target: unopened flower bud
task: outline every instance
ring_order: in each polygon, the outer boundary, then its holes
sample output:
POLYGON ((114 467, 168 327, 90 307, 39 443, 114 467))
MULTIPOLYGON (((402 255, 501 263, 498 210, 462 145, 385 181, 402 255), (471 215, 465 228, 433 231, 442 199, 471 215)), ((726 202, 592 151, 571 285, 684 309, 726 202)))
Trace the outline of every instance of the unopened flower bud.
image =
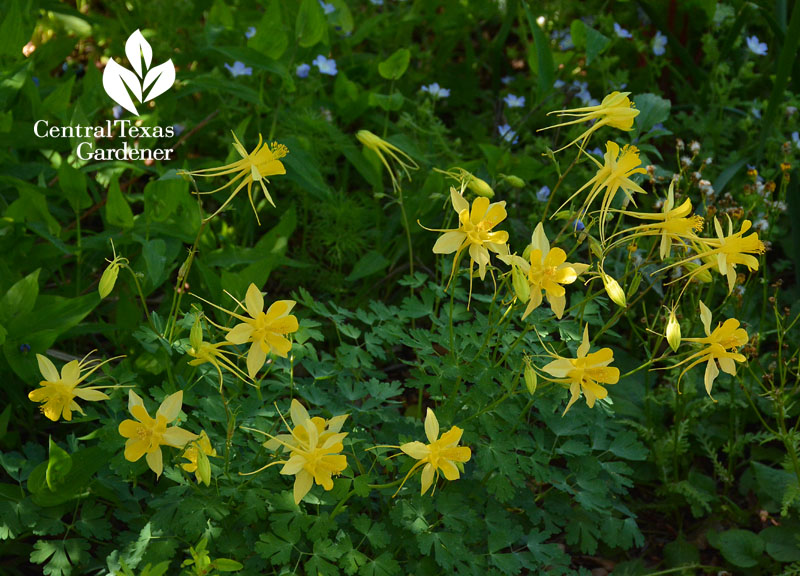
POLYGON ((680 325, 676 317, 674 308, 671 308, 669 315, 666 330, 666 336, 668 343, 674 352, 676 353, 681 341, 681 330, 680 325))

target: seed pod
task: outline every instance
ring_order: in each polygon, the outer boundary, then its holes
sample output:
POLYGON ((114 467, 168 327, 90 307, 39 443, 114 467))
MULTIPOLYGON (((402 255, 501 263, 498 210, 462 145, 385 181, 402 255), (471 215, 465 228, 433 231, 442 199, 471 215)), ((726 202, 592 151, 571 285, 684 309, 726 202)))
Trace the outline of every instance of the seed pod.
POLYGON ((210 485, 211 476, 210 463, 208 458, 198 443, 197 450, 197 473, 199 478, 206 486, 210 485))

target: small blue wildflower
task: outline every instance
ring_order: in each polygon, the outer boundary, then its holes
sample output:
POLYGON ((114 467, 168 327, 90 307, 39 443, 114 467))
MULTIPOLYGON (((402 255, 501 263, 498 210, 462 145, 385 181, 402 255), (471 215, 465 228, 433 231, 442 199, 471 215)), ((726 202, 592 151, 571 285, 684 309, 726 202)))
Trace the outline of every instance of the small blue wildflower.
POLYGON ((66 72, 69 68, 69 66, 67 62, 63 62, 61 67, 63 72, 66 72))
POLYGON ((518 138, 515 131, 514 132, 508 124, 498 126, 498 131, 500 135, 504 140, 513 144, 518 143, 518 138))
POLYGON ((335 11, 335 7, 333 4, 324 2, 323 0, 319 0, 319 4, 323 9, 324 14, 330 14, 334 12, 335 11))
POLYGON ((595 147, 594 149, 589 152, 591 154, 595 156, 599 156, 603 158, 604 154, 603 150, 599 147, 595 147))
POLYGON ((501 78, 501 83, 502 83, 507 86, 508 85, 513 82, 515 78, 511 75, 508 75, 501 78))
POLYGON ((627 30, 623 28, 617 23, 615 21, 614 26, 614 30, 618 38, 628 39, 632 38, 632 34, 627 30))
POLYGON ((556 79, 554 82, 553 87, 558 90, 564 87, 565 86, 565 82, 564 81, 560 79, 556 79))
POLYGON ((570 50, 574 48, 574 44, 570 33, 567 32, 559 43, 559 47, 561 51, 566 51, 570 50))
POLYGON ((123 113, 123 109, 120 105, 115 105, 112 109, 112 113, 115 119, 120 119, 123 113))
POLYGON ((578 90, 575 97, 582 101, 583 105, 587 105, 592 99, 591 95, 588 90, 588 82, 581 82, 576 80, 572 82, 572 87, 578 90))
POLYGON ((252 67, 246 67, 241 61, 236 61, 232 66, 227 63, 224 64, 225 68, 231 73, 234 78, 240 76, 252 76, 252 67))
POLYGON ((334 59, 329 59, 322 55, 318 55, 314 61, 312 61, 312 64, 317 67, 320 73, 325 75, 336 76, 338 72, 336 62, 334 59))
POLYGON ((525 100, 526 100, 524 96, 519 97, 512 94, 508 94, 504 99, 504 101, 509 108, 521 108, 525 106, 525 100))
POLYGON ((579 232, 584 230, 585 226, 581 220, 577 219, 576 218, 574 225, 574 231, 579 232))
POLYGON ((760 42, 757 36, 754 35, 747 38, 747 46, 750 51, 755 54, 761 56, 767 55, 768 51, 767 43, 760 42))
POLYGON ((32 76, 32 80, 35 85, 35 86, 39 87, 39 78, 34 76, 33 78, 32 76))
POLYGON ((185 126, 181 124, 174 124, 173 126, 173 130, 175 135, 178 136, 185 130, 185 126))
POLYGON ((384 0, 370 0, 370 3, 376 6, 383 6, 384 4, 384 0))
POLYGON ((800 149, 800 134, 796 131, 791 134, 791 137, 797 148, 800 149))
POLYGON ((653 52, 656 56, 660 56, 664 54, 665 50, 668 40, 666 36, 659 31, 658 30, 652 40, 652 48, 653 52))
POLYGON ((310 65, 306 63, 302 63, 296 67, 296 75, 301 78, 307 78, 309 74, 310 69, 310 65))
POLYGON ((546 184, 540 188, 536 194, 537 200, 541 202, 546 202, 550 196, 552 190, 546 184))
POLYGON ((251 38, 256 35, 257 29, 253 26, 249 26, 245 33, 246 38, 251 38))
POLYGON ((756 106, 752 106, 754 107, 751 107, 751 112, 753 116, 757 119, 761 119, 761 112, 756 106))
POLYGON ((31 349, 30 345, 26 343, 24 343, 19 346, 19 351, 24 354, 27 354, 31 349))
POLYGON ((433 83, 426 86, 421 86, 421 91, 430 94, 434 99, 445 98, 449 97, 450 93, 450 89, 443 88, 437 83, 433 83))

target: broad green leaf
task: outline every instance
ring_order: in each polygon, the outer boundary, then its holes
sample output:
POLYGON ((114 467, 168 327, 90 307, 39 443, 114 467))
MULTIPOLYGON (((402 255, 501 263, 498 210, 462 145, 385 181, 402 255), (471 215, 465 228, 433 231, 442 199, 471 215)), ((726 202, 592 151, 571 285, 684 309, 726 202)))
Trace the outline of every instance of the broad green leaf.
POLYGON ((758 565, 763 556, 765 545, 764 541, 756 534, 748 530, 734 529, 719 533, 711 530, 707 536, 710 544, 719 550, 727 561, 740 568, 751 568, 758 565))
POLYGON ((610 39, 598 31, 584 24, 586 39, 587 66, 591 64, 610 44, 610 39))
POLYGON ((371 107, 379 107, 387 111, 396 111, 401 109, 403 104, 403 95, 399 92, 395 92, 390 95, 381 94, 370 92, 368 102, 371 107))
POLYGON ((21 49, 30 38, 33 31, 33 23, 29 16, 34 13, 29 1, 17 0, 8 0, 0 13, 3 18, 0 24, 0 56, 11 56, 19 60, 23 58, 21 49))
POLYGON ((213 561, 212 566, 217 570, 221 572, 231 572, 238 571, 243 569, 243 565, 235 560, 224 558, 218 558, 213 561))
POLYGON ((64 481, 72 466, 72 460, 71 456, 54 442, 53 443, 52 436, 49 440, 49 458, 46 471, 46 482, 48 487, 53 491, 57 490, 64 481))
POLYGON ((671 102, 654 94, 648 93, 643 94, 639 94, 634 97, 634 103, 639 112, 638 116, 634 119, 634 127, 637 134, 643 134, 647 132, 657 124, 666 121, 669 116, 671 108, 671 102))
POLYGON ((39 293, 38 279, 40 268, 36 270, 14 284, 11 287, 0 300, 0 321, 7 323, 12 319, 31 312, 33 309, 39 293))
POLYGON ((385 79, 390 80, 396 80, 402 77, 408 68, 410 61, 410 51, 406 48, 400 48, 389 57, 378 65, 379 74, 385 79))
POLYGON ((553 58, 549 42, 534 18, 527 3, 523 4, 525 10, 527 21, 533 36, 536 55, 537 91, 537 101, 541 102, 547 94, 552 90, 555 78, 553 58))
POLYGON ((59 168, 58 173, 59 184, 74 212, 77 212, 92 205, 92 201, 87 192, 88 183, 85 174, 79 170, 71 166, 68 162, 64 160, 59 168))
POLYGON ((788 563, 793 562, 800 562, 800 540, 798 540, 798 524, 787 518, 780 526, 771 526, 763 530, 759 533, 759 537, 766 543, 766 551, 771 557, 780 562, 788 563))
POLYGON ((351 273, 347 276, 346 281, 350 282, 354 282, 371 275, 379 273, 387 267, 391 262, 379 252, 374 250, 367 253, 355 264, 351 273))
POLYGON ((119 186, 119 177, 117 174, 111 181, 108 191, 106 206, 106 218, 109 224, 123 228, 132 228, 134 224, 134 217, 132 211, 119 186))
POLYGON ((278 0, 272 0, 267 7, 263 17, 260 22, 256 27, 256 34, 248 40, 248 47, 252 48, 264 54, 271 59, 276 60, 282 56, 288 47, 289 41, 288 35, 284 27, 281 12, 281 2, 278 0))
POLYGON ((302 0, 297 17, 295 30, 299 45, 304 48, 309 48, 314 46, 325 38, 327 31, 327 22, 322 8, 317 0, 302 0))

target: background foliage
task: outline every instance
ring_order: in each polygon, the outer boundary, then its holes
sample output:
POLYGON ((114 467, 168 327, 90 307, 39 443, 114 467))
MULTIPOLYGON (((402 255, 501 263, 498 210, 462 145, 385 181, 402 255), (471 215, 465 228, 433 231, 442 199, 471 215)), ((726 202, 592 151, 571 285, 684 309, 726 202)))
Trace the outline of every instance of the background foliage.
MULTIPOLYGON (((798 431, 798 262, 800 247, 797 154, 800 9, 797 2, 521 2, 390 0, 376 3, 334 0, 329 14, 317 0, 248 2, 77 2, 6 0, 0 11, 0 372, 3 384, 0 418, 0 571, 6 574, 198 574, 239 570, 244 574, 707 574, 800 574, 798 431), (524 246, 549 205, 540 188, 562 182, 558 204, 593 175, 592 164, 583 160, 568 172, 569 151, 550 158, 542 153, 568 142, 566 134, 535 131, 551 123, 544 114, 625 88, 641 110, 633 132, 618 137, 638 145, 647 166, 645 208, 652 210, 675 172, 701 215, 729 213, 758 222, 770 249, 731 297, 723 280, 691 287, 682 306, 684 333, 699 333, 697 301, 713 302, 714 314, 741 319, 751 337, 738 377, 721 376, 710 401, 699 373, 687 373, 677 394, 677 370, 649 370, 664 352, 663 276, 637 260, 637 250, 617 250, 605 266, 628 290, 628 307, 619 310, 595 284, 572 286, 566 318, 556 322, 546 305, 521 322, 519 306, 508 316, 508 279, 476 281, 469 310, 464 275, 444 291, 450 263, 430 253, 435 237, 414 223, 437 228, 450 210, 447 178, 431 169, 459 166, 487 181, 507 204, 512 245, 524 246), (211 459, 212 483, 207 488, 177 466, 180 452, 173 450, 158 481, 142 462, 126 462, 117 426, 128 414, 124 387, 71 422, 49 422, 26 397, 40 380, 34 354, 69 360, 91 351, 127 357, 103 372, 106 383, 135 387, 150 407, 177 390, 184 390, 183 427, 206 430, 221 457, 211 459), (115 114, 100 80, 105 61, 123 56, 125 39, 139 27, 159 60, 173 58, 179 80, 137 119, 145 126, 178 126, 174 139, 139 139, 139 147, 174 147, 172 162, 80 162, 72 155, 79 139, 36 139, 32 124, 101 125, 115 114), (232 416, 226 415, 214 369, 187 365, 188 334, 200 310, 223 325, 226 318, 185 291, 227 307, 229 292, 241 300, 250 282, 267 291, 267 300, 295 298, 300 325, 290 359, 275 358, 254 388, 225 375, 232 416), (259 440, 239 425, 275 432, 293 396, 324 417, 348 413, 347 470, 329 493, 316 487, 299 507, 292 500, 290 482, 275 469, 242 477, 271 459, 259 440), (286 172, 269 185, 278 208, 259 202, 260 227, 243 196, 202 230, 186 286, 174 285, 206 213, 219 206, 219 199, 197 199, 177 172, 232 162, 231 130, 252 150, 259 134, 287 145, 286 172), (565 390, 540 381, 534 394, 524 376, 526 362, 543 363, 541 339, 574 354, 586 322, 613 354, 624 377, 592 411, 580 401, 564 418, 565 390), (421 438, 424 408, 435 407, 442 426, 459 425, 473 454, 462 478, 421 497, 414 477, 394 499, 390 495, 411 464, 363 449, 421 438), (420 164, 398 198, 375 155, 362 149, 354 135, 366 128, 406 151, 420 164), (101 301, 96 287, 111 255, 110 239, 136 275, 121 271, 112 295, 101 301), (295 71, 321 54, 336 60, 336 76, 295 71), (767 56, 756 56, 746 45, 753 34, 768 44, 767 56), (451 93, 437 100, 419 88, 435 81, 451 93), (503 105, 508 93, 527 97, 522 109, 503 105), (665 55, 653 53, 656 32, 667 38, 665 55), (227 67, 238 61, 252 73, 233 78, 227 67), (497 131, 508 124, 520 140, 512 144, 497 131), (173 303, 179 297, 181 313, 168 333, 173 303), (615 21, 633 37, 620 38, 615 21)), ((570 220, 545 222, 572 261, 590 262, 595 231, 575 232, 570 220)))

